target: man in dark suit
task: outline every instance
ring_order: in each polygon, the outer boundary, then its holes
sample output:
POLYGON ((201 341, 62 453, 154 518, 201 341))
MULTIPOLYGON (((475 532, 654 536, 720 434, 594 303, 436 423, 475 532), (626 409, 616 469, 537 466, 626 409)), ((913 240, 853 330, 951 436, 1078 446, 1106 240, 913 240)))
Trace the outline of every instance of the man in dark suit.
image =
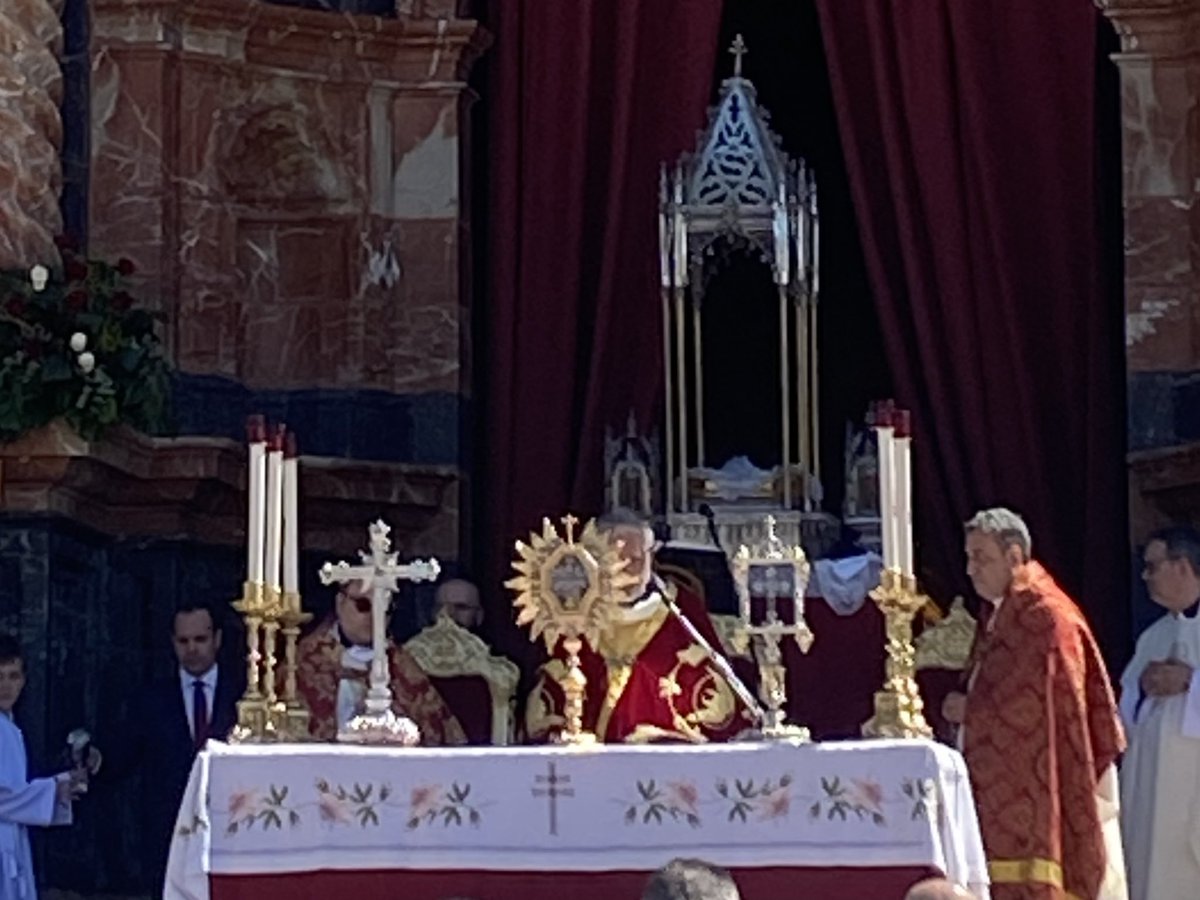
POLYGON ((223 636, 219 619, 208 605, 188 601, 177 608, 173 621, 172 642, 179 668, 169 677, 152 683, 131 699, 129 713, 119 734, 115 735, 99 776, 111 781, 139 771, 143 777, 143 876, 153 891, 161 894, 170 842, 178 810, 196 754, 210 738, 224 741, 236 723, 236 704, 243 690, 237 672, 228 672, 216 663, 223 636))

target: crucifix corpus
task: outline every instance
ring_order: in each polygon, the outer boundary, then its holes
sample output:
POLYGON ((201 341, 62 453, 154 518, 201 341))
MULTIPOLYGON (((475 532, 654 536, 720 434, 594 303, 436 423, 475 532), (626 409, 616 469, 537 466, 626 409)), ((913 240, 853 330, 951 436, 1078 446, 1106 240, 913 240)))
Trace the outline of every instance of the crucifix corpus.
POLYGON ((390 528, 380 519, 369 526, 370 552, 359 551, 361 565, 353 566, 343 561, 336 564, 325 563, 318 574, 323 585, 360 582, 371 591, 372 629, 372 661, 364 711, 339 730, 338 741, 354 743, 376 743, 415 746, 420 742, 420 731, 415 722, 394 712, 387 649, 386 616, 388 607, 401 579, 414 582, 435 580, 441 569, 436 559, 418 560, 402 565, 398 563, 396 553, 391 551, 390 528))

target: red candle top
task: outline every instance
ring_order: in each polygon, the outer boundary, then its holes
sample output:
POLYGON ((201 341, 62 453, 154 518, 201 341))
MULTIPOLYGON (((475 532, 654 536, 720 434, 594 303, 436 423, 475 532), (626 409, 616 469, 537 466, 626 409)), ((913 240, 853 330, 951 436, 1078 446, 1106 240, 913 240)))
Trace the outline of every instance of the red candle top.
POLYGON ((286 425, 282 423, 277 423, 272 425, 269 439, 269 450, 272 452, 282 452, 284 448, 285 437, 286 433, 286 425))
POLYGON ((285 438, 284 453, 285 459, 295 459, 298 455, 298 446, 296 436, 294 432, 288 431, 285 438))
POLYGON ((912 434, 911 425, 911 411, 903 409, 894 410, 893 421, 897 438, 910 438, 912 434))
POLYGON ((264 443, 266 440, 266 430, 265 417, 260 414, 254 414, 247 417, 246 424, 247 438, 249 443, 264 443))

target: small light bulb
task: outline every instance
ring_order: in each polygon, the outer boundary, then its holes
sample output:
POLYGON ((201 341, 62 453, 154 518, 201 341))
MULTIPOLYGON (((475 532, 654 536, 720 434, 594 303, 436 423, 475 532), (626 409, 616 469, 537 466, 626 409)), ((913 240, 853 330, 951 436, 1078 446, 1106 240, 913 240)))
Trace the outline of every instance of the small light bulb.
POLYGON ((95 366, 95 358, 93 354, 89 352, 84 352, 78 355, 78 364, 83 373, 88 374, 94 370, 95 366))
POLYGON ((76 332, 71 336, 69 344, 72 351, 78 354, 83 352, 87 346, 87 336, 81 332, 76 332))
POLYGON ((47 284, 49 273, 46 267, 40 264, 32 266, 29 273, 30 281, 35 292, 41 292, 47 284))

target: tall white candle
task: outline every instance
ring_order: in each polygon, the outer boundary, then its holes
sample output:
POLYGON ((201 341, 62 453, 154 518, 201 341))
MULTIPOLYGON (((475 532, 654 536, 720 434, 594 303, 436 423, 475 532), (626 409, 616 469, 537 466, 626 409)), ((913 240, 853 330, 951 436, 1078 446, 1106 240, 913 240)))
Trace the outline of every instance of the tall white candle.
POLYGON ((266 538, 264 582, 268 587, 280 588, 280 578, 282 523, 282 459, 283 427, 278 425, 271 436, 267 454, 266 538))
POLYGON ((878 453, 880 522, 883 563, 886 570, 898 566, 896 556, 895 513, 894 431, 890 423, 877 426, 878 453))
POLYGON ((263 581, 264 526, 265 506, 265 473, 266 437, 264 419, 258 415, 249 417, 247 422, 248 442, 248 472, 247 483, 248 505, 247 536, 247 580, 252 583, 263 581))
POLYGON ((895 468, 897 504, 897 532, 898 542, 897 553, 900 570, 906 575, 915 575, 914 566, 911 465, 911 418, 908 410, 898 410, 895 421, 895 468))
POLYGON ((282 584, 284 593, 298 593, 298 551, 300 527, 298 515, 298 464, 296 439, 290 431, 287 435, 283 459, 283 567, 282 584))
POLYGON ((897 564, 904 575, 913 575, 913 546, 911 504, 911 438, 895 438, 896 516, 898 545, 897 550, 897 564))

